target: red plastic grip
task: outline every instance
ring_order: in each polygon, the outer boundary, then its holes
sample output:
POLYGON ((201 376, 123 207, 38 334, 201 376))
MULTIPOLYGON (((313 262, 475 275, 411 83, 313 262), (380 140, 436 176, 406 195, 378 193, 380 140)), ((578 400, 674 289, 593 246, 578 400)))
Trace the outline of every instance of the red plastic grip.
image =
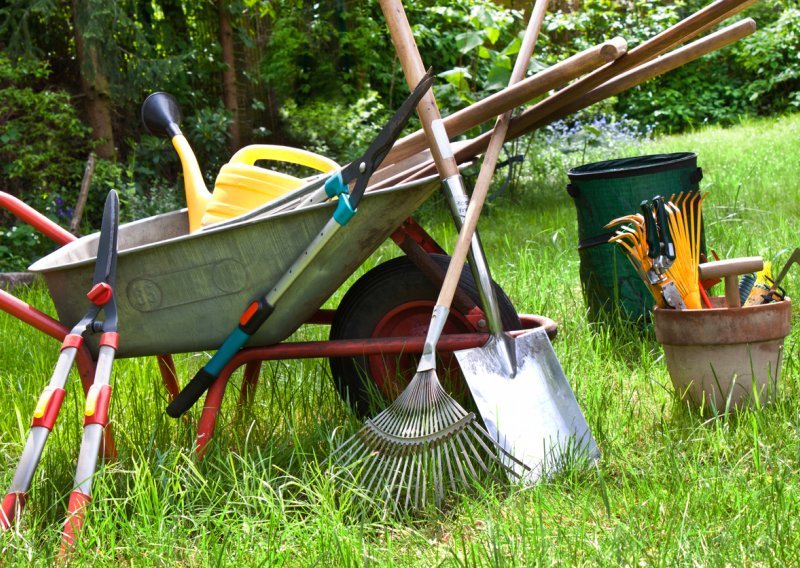
POLYGON ((105 428, 108 422, 108 414, 112 388, 108 385, 104 385, 96 389, 94 385, 87 394, 84 423, 84 427, 91 424, 98 424, 105 428))
POLYGON ((4 531, 10 529, 15 520, 17 511, 22 509, 24 506, 26 498, 26 494, 17 492, 18 493, 9 493, 4 497, 0 511, 0 530, 4 531))
POLYGON ((62 388, 51 389, 49 398, 46 403, 42 416, 37 417, 35 413, 31 425, 33 427, 44 427, 51 431, 54 425, 65 397, 66 391, 62 388))
POLYGON ((78 491, 73 491, 70 496, 68 507, 68 513, 64 528, 62 535, 62 550, 73 545, 84 523, 85 515, 85 508, 91 500, 90 496, 78 491))
POLYGON ((110 300, 113 295, 113 290, 112 286, 105 282, 101 282, 94 285, 91 290, 87 294, 87 298, 94 304, 98 306, 103 306, 110 300))
POLYGON ((69 333, 65 336, 61 346, 62 351, 67 348, 73 348, 80 349, 83 343, 83 339, 82 335, 69 333))
POLYGON ((99 346, 108 346, 112 347, 115 351, 118 350, 119 340, 119 333, 113 332, 106 332, 101 335, 99 342, 99 346))
POLYGON ((247 324, 253 316, 259 309, 259 305, 258 301, 254 301, 249 305, 240 317, 239 324, 243 326, 247 324))

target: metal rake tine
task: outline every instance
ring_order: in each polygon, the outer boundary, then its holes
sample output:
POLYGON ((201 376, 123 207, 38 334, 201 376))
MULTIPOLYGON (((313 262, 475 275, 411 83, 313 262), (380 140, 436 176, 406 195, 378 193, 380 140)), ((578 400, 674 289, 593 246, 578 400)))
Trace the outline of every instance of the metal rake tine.
MULTIPOLYGON (((444 490, 439 481, 443 479, 442 460, 442 443, 437 443, 435 448, 436 454, 435 465, 438 476, 436 481, 434 481, 434 488, 436 492, 435 498, 437 503, 443 502, 444 498, 444 490)), ((436 427, 440 429, 444 427, 444 421, 442 416, 438 415, 436 417, 436 427)))
POLYGON ((442 464, 442 445, 438 444, 436 448, 436 464, 438 472, 438 478, 439 482, 435 484, 436 494, 436 503, 441 504, 444 500, 444 493, 443 480, 444 480, 442 464))
MULTIPOLYGON (((358 432, 348 438, 332 451, 330 455, 325 461, 335 456, 340 452, 344 451, 345 448, 351 448, 355 445, 358 438, 358 432)), ((334 461, 339 461, 338 459, 334 461)))
POLYGON ((523 471, 531 469, 520 460, 515 457, 490 436, 486 430, 476 425, 470 425, 476 433, 477 443, 482 447, 487 454, 506 471, 520 477, 514 470, 514 469, 503 462, 500 456, 510 460, 521 467, 523 471), (492 449, 489 448, 484 441, 484 436, 492 442, 492 449))
MULTIPOLYGON (((454 437, 461 450, 461 455, 467 459, 469 456, 468 452, 467 452, 462 439, 460 436, 454 437)), ((472 465, 471 460, 466 459, 465 462, 468 469, 469 469, 473 479, 478 479, 478 475, 472 465)))
POLYGON ((448 441, 451 450, 452 456, 454 461, 462 483, 466 487, 470 486, 469 485, 466 475, 465 475, 461 459, 459 459, 459 453, 456 444, 455 440, 451 437, 448 441))
POLYGON ((384 472, 391 472, 393 464, 397 463, 402 455, 402 452, 394 452, 390 454, 384 453, 382 452, 379 457, 379 464, 375 467, 375 471, 371 472, 371 476, 368 483, 364 489, 364 491, 371 494, 374 492, 379 492, 378 485, 382 479, 386 479, 384 472))
MULTIPOLYGON (((344 465, 354 463, 360 459, 364 459, 361 457, 373 450, 372 442, 372 437, 373 433, 372 429, 367 426, 362 426, 344 445, 350 443, 347 452, 337 460, 344 465)), ((337 449, 334 453, 339 452, 337 449)))
POLYGON ((449 440, 445 439, 440 446, 445 462, 449 480, 450 478, 450 485, 453 492, 457 491, 456 490, 455 479, 448 449, 449 445, 449 440))
POLYGON ((405 457, 405 452, 402 451, 397 453, 389 463, 391 466, 387 465, 386 471, 391 473, 391 481, 388 482, 384 490, 387 492, 387 498, 391 499, 390 495, 388 495, 391 491, 391 489, 397 478, 400 473, 400 469, 402 464, 405 457))
POLYGON ((411 494, 411 488, 413 481, 413 472, 416 465, 417 457, 416 453, 411 455, 411 459, 410 468, 409 472, 408 479, 405 486, 406 490, 406 498, 403 507, 406 511, 409 509, 411 494))
POLYGON ((408 471, 409 465, 413 458, 413 454, 406 454, 403 460, 403 464, 401 474, 397 484, 395 504, 395 508, 399 510, 400 504, 400 498, 404 488, 406 485, 406 475, 408 471))
POLYGON ((372 454, 370 462, 361 477, 367 485, 364 488, 367 493, 371 492, 371 488, 375 480, 379 478, 377 474, 383 464, 389 460, 383 451, 383 448, 379 448, 374 452, 372 454))
POLYGON ((417 487, 417 496, 419 499, 421 491, 421 499, 414 508, 421 509, 425 508, 428 478, 428 469, 430 465, 430 456, 429 451, 423 450, 420 455, 420 474, 417 487))
MULTIPOLYGON (((499 482, 499 480, 496 475, 492 472, 486 464, 483 458, 477 450, 472 440, 472 438, 476 436, 474 428, 472 431, 468 430, 473 435, 471 436, 467 435, 462 437, 464 443, 472 452, 472 457, 474 460, 487 475, 489 475, 499 482)), ((491 452, 488 453, 491 457, 491 452)), ((470 463, 472 460, 470 457, 470 463)))

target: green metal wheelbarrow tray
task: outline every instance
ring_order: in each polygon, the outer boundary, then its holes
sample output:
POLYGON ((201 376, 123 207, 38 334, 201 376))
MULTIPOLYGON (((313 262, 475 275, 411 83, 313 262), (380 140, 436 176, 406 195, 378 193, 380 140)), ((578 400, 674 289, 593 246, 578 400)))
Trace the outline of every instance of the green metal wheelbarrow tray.
MULTIPOLYGON (((119 316, 122 327, 118 353, 120 357, 214 350, 224 341, 248 303, 279 279, 331 216, 334 203, 322 203, 189 234, 185 209, 120 225, 117 286, 119 316)), ((439 187, 438 178, 433 177, 367 194, 346 230, 338 232, 277 306, 269 322, 254 335, 249 346, 272 345, 288 337, 310 318, 356 269, 439 187)), ((80 319, 85 301, 83 292, 91 283, 98 233, 75 240, 31 265, 30 270, 43 276, 61 321, 67 328, 80 319)))

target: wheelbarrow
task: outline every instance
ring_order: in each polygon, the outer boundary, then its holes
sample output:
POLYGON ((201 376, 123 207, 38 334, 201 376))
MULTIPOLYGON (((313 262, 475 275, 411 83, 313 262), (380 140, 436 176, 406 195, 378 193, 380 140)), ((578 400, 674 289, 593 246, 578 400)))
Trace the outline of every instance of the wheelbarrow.
MULTIPOLYGON (((270 325, 255 334, 251 342, 230 361, 208 393, 197 429, 196 453, 201 458, 213 433, 227 382, 237 367, 247 364, 240 397, 250 400, 263 360, 329 357, 334 382, 341 396, 360 414, 367 413, 371 382, 388 400, 401 390, 415 367, 414 358, 422 351, 429 315, 449 260, 442 249, 409 215, 439 187, 438 179, 431 177, 385 189, 367 192, 348 230, 338 234, 277 308, 270 325), (406 254, 367 271, 347 292, 337 310, 321 310, 321 306, 376 249, 390 236, 406 254), (305 323, 332 324, 329 341, 284 342, 305 323)), ((189 234, 187 210, 179 210, 119 226, 116 288, 120 330, 117 358, 157 355, 162 378, 171 398, 180 390, 170 354, 216 349, 252 297, 272 285, 331 214, 332 203, 320 203, 189 234)), ((58 321, 0 290, 0 309, 61 341, 80 318, 86 302, 83 292, 91 287, 99 233, 78 239, 12 196, 0 192, 0 205, 62 246, 30 267, 44 278, 58 314, 58 321)), ((449 354, 456 350, 482 346, 489 337, 484 314, 478 305, 478 291, 469 271, 464 271, 455 310, 440 344, 445 366, 442 375, 458 382, 457 366, 449 354)), ((505 329, 543 327, 554 336, 556 324, 543 317, 518 315, 506 295, 500 294, 501 312, 505 329)), ((89 337, 78 353, 77 361, 85 392, 89 388, 98 347, 89 337)), ((107 428, 102 452, 106 459, 115 457, 113 439, 107 428)))

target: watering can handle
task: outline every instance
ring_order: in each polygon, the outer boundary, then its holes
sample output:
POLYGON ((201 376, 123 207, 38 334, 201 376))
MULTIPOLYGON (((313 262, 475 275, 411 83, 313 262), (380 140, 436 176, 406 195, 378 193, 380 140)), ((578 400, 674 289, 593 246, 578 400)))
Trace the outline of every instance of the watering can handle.
POLYGON ((229 163, 236 164, 254 165, 258 160, 271 160, 291 163, 305 166, 326 173, 341 168, 336 162, 322 155, 302 149, 278 145, 249 145, 236 152, 231 158, 229 163))

